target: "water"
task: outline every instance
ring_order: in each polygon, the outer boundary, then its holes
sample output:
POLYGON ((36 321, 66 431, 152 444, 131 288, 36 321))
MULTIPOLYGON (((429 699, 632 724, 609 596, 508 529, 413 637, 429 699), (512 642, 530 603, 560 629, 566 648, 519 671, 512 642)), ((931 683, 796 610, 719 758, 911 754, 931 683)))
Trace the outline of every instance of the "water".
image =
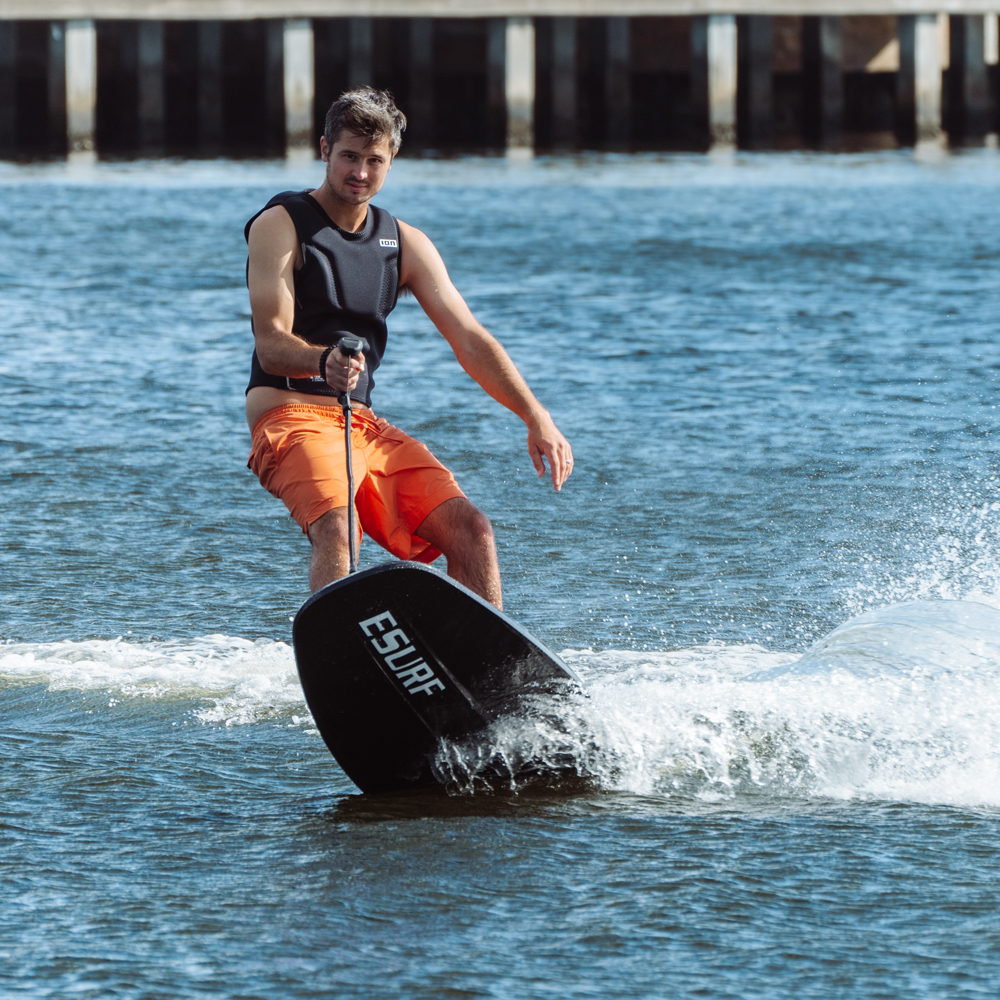
POLYGON ((411 299, 396 310, 376 403, 382 413, 432 445, 496 525, 508 610, 584 675, 592 697, 564 707, 562 733, 528 725, 498 727, 495 750, 573 751, 587 785, 473 793, 475 760, 450 747, 451 795, 360 797, 318 739, 296 681, 289 620, 305 596, 307 542, 244 466, 250 440, 241 414, 249 345, 242 224, 273 192, 311 183, 311 166, 195 164, 5 167, 0 172, 0 452, 3 464, 0 606, 3 802, 0 806, 0 995, 14 997, 387 997, 899 998, 994 995, 997 948, 995 846, 1000 824, 1000 584, 995 325, 1000 239, 989 209, 1000 190, 1000 158, 982 151, 923 162, 904 152, 864 156, 593 157, 520 163, 485 159, 397 163, 380 203, 433 237, 474 311, 499 335, 575 447, 576 471, 561 495, 534 479, 519 423, 470 383, 411 299))

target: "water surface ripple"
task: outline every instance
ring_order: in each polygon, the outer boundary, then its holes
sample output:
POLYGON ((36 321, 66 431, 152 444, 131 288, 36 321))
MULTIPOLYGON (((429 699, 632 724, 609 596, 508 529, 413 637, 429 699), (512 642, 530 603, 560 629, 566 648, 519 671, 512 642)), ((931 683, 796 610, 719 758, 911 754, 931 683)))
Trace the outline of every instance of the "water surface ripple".
POLYGON ((324 750, 302 698, 289 645, 290 617, 304 598, 307 543, 244 466, 250 438, 240 415, 250 347, 241 224, 276 191, 310 184, 313 166, 172 162, 0 168, 0 514, 0 768, 0 995, 13 997, 230 998, 896 998, 994 995, 1000 779, 1000 508, 996 432, 998 233, 989 209, 1000 189, 1000 156, 982 151, 923 162, 909 155, 586 156, 577 159, 398 161, 379 203, 432 236, 475 312, 504 342, 574 445, 577 472, 560 496, 534 478, 519 423, 470 383, 412 299, 394 312, 376 405, 439 452, 496 525, 509 611, 585 675, 591 698, 493 732, 492 752, 574 755, 583 784, 482 794, 475 749, 441 747, 451 794, 362 798, 324 750))

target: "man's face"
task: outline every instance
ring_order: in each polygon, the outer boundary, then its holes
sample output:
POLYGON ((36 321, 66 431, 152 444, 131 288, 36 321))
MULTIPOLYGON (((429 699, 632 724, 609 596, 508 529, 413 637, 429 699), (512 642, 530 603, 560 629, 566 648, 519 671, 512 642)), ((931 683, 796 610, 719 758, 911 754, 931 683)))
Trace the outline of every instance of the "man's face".
POLYGON ((327 163, 327 182, 332 195, 349 205, 360 205, 369 201, 381 188, 392 163, 391 143, 387 138, 371 143, 365 138, 344 130, 330 148, 325 137, 321 139, 322 159, 327 163))

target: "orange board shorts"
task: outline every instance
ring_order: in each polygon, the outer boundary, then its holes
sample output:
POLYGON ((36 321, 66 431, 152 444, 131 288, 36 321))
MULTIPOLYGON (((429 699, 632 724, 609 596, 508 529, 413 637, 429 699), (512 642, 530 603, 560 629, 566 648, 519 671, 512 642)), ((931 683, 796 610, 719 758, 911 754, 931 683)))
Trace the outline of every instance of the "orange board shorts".
MULTIPOLYGON (((362 531, 384 548, 401 559, 431 563, 441 552, 414 532, 435 508, 448 499, 465 496, 450 471, 435 458, 428 448, 368 410, 354 410, 352 418, 352 462, 355 486, 355 504, 362 531)), ((293 403, 270 409, 257 420, 252 429, 252 449, 248 465, 268 491, 283 501, 303 531, 328 511, 348 504, 343 413, 339 407, 293 403)))

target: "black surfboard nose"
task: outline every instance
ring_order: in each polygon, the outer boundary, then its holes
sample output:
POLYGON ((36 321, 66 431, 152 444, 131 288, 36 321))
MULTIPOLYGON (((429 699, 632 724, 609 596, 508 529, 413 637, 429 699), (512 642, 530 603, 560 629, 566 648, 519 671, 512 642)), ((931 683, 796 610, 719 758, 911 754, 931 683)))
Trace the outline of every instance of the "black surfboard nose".
POLYGON ((421 787, 438 783, 430 764, 441 740, 466 740, 499 718, 522 711, 531 697, 582 691, 580 679, 556 656, 505 615, 462 586, 417 562, 388 563, 344 578, 315 593, 299 610, 292 628, 296 661, 307 703, 326 744, 347 775, 365 793, 421 787))

